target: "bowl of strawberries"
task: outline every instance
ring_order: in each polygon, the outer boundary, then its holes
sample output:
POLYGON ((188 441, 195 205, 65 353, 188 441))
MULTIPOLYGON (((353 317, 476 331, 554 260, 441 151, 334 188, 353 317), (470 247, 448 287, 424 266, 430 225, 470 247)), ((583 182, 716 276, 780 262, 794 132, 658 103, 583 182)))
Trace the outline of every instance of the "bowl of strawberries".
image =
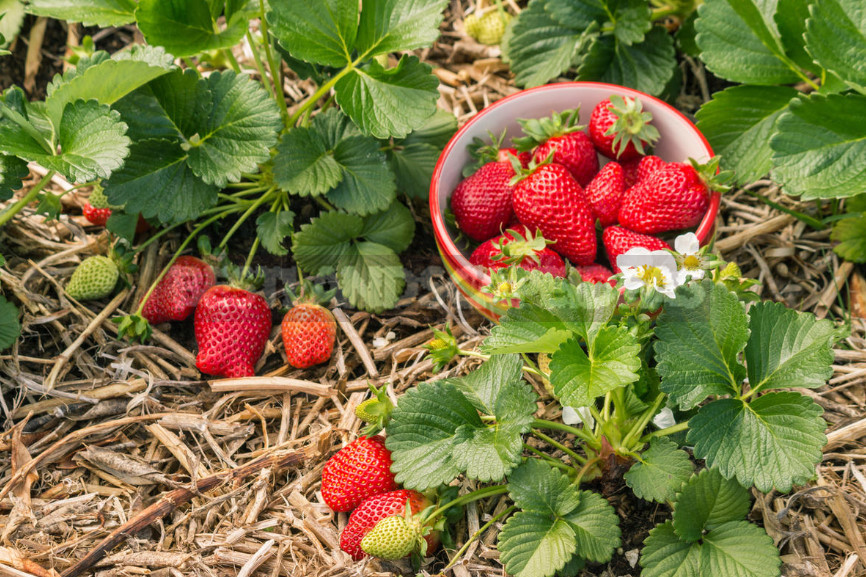
POLYGON ((716 181, 717 163, 709 143, 686 116, 661 100, 629 88, 596 82, 567 82, 525 90, 497 102, 481 111, 457 132, 440 155, 431 183, 430 206, 436 241, 445 266, 460 291, 481 313, 495 321, 505 310, 505 305, 483 290, 490 282, 490 271, 515 265, 564 277, 573 267, 585 282, 606 282, 616 271, 616 257, 637 246, 655 250, 670 248, 669 241, 683 231, 693 231, 702 245, 712 239, 722 186, 716 181))

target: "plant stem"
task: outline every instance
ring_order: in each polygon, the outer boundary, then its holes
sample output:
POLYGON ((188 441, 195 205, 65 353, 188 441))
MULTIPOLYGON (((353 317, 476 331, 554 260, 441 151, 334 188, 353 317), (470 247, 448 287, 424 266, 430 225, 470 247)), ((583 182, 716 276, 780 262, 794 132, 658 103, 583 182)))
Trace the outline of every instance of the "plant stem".
POLYGON ((506 493, 508 490, 507 485, 496 485, 494 486, 486 487, 479 489, 458 497, 451 501, 441 506, 428 515, 424 522, 429 522, 439 516, 450 508, 457 505, 463 505, 467 503, 506 493))
POLYGON ((272 98, 275 98, 274 86, 269 82, 257 48, 249 28, 246 33, 246 37, 253 55, 256 68, 261 78, 261 82, 265 85, 272 98))
POLYGON ((221 242, 218 248, 222 249, 225 248, 230 239, 240 227, 255 211, 259 207, 267 201, 270 194, 275 189, 273 187, 266 192, 249 207, 243 215, 239 218, 228 232, 221 242))
POLYGON ((57 172, 51 169, 27 194, 6 209, 0 216, 0 228, 5 225, 19 212, 35 199, 38 195, 52 179, 57 172))
POLYGON ((587 461, 578 473, 573 483, 575 486, 579 486, 581 482, 583 477, 589 470, 589 469, 599 461, 600 461, 600 457, 595 457, 587 461))
POLYGON ((155 234, 143 242, 137 247, 135 248, 135 252, 138 253, 144 250, 148 246, 152 243, 160 238, 172 230, 178 227, 184 223, 177 223, 170 226, 161 229, 155 234))
POLYGON ((622 441, 621 445, 627 449, 631 449, 630 444, 634 438, 638 436, 647 425, 652 417, 658 410, 664 399, 664 394, 659 394, 654 401, 653 405, 644 412, 622 441))
POLYGON ((259 247, 260 243, 260 239, 257 235, 253 242, 250 252, 249 252, 243 269, 240 278, 242 279, 246 278, 252 263, 252 261, 259 247))
POLYGON ((564 470, 570 473, 574 472, 573 468, 559 461, 526 443, 524 443, 524 449, 529 451, 537 455, 550 465, 564 470))
POLYGON ((596 448, 600 447, 599 441, 592 435, 586 431, 561 423, 539 419, 534 419, 530 426, 539 429, 556 430, 572 434, 580 438, 590 446, 596 448))
POLYGON ((282 76, 280 66, 275 59, 271 48, 269 30, 265 14, 264 0, 259 0, 260 10, 260 29, 262 36, 262 43, 271 73, 271 77, 274 85, 274 90, 286 131, 290 129, 293 125, 289 117, 288 110, 282 83, 282 76))
POLYGON ((288 127, 290 128, 296 124, 299 118, 321 98, 331 90, 342 77, 353 71, 357 61, 350 64, 345 68, 339 72, 323 85, 296 110, 288 120, 288 127))
POLYGON ((472 543, 478 538, 497 521, 516 510, 516 506, 511 506, 501 512, 493 517, 471 536, 456 554, 443 571, 446 571, 454 566, 472 543))
POLYGON ((684 430, 688 429, 688 421, 684 422, 678 423, 670 427, 652 432, 645 435, 639 440, 642 442, 646 442, 655 437, 667 436, 675 434, 684 430))
POLYGON ((240 74, 241 70, 240 66, 231 49, 232 48, 227 48, 222 50, 229 61, 232 68, 235 73, 240 74))
POLYGON ((538 431, 533 430, 532 434, 538 438, 546 442, 552 446, 562 451, 571 457, 575 461, 580 464, 586 463, 586 459, 556 440, 538 431))

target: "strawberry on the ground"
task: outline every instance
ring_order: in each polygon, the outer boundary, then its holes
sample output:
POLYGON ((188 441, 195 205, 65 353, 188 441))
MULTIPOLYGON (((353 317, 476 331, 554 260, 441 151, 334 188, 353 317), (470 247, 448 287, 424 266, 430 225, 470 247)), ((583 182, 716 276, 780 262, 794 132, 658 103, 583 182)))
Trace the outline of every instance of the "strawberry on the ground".
POLYGON ((717 175, 718 157, 704 165, 699 165, 695 162, 687 163, 676 162, 665 164, 626 192, 618 216, 620 224, 637 232, 653 234, 692 227, 700 223, 709 206, 710 195, 713 190, 725 190, 720 180, 728 175, 717 175))
POLYGON ((112 213, 108 200, 101 187, 96 186, 82 207, 83 214, 90 223, 97 226, 104 226, 112 213))
POLYGON ((182 321, 190 316, 204 293, 215 284, 215 275, 211 266, 202 260, 192 256, 185 255, 178 257, 153 290, 145 303, 141 313, 151 324, 158 324, 170 321, 182 321))
POLYGON ((366 437, 362 436, 340 450, 327 461, 322 472, 322 496, 326 504, 335 512, 347 512, 352 510, 369 497, 395 490, 397 487, 390 469, 392 463, 390 451, 385 447, 384 438, 380 436, 366 437))
POLYGON ((493 45, 499 44, 511 19, 511 15, 503 10, 491 9, 480 15, 475 13, 467 15, 464 19, 464 26, 467 34, 482 44, 493 45))
POLYGON ((383 560, 398 560, 406 557, 415 551, 420 549, 423 542, 421 533, 422 529, 419 522, 402 515, 392 515, 381 520, 365 535, 361 542, 361 549, 367 554, 383 560))
POLYGON ((586 195, 595 216, 603 227, 609 226, 617 221, 617 217, 625 189, 624 175, 622 166, 615 161, 611 161, 602 167, 599 172, 586 188, 586 195))
POLYGON ((589 136, 598 151, 609 158, 624 161, 643 155, 647 147, 653 145, 659 138, 659 131, 651 124, 652 116, 650 112, 644 112, 642 103, 639 99, 617 95, 613 95, 607 100, 601 101, 594 109, 591 115, 589 125, 589 136))
POLYGON ((547 246, 548 241, 540 234, 534 234, 525 226, 518 229, 510 229, 500 235, 481 244, 471 255, 469 260, 471 264, 494 270, 516 265, 528 270, 537 270, 551 274, 555 277, 563 277, 567 274, 565 264, 561 256, 547 246))
POLYGON ((91 300, 100 299, 109 295, 114 289, 119 277, 119 270, 115 262, 110 258, 100 255, 89 257, 82 261, 74 271, 65 289, 68 295, 77 300, 91 300))
POLYGON ((281 324, 281 330, 284 347, 289 364, 296 368, 303 369, 328 361, 333 351, 336 335, 336 321, 329 310, 313 302, 299 302, 286 313, 281 324))
POLYGON ((512 199, 513 188, 510 183, 515 174, 510 162, 497 162, 485 163, 473 174, 459 183, 451 198, 451 208, 459 228, 468 237, 479 243, 499 233, 513 216, 512 199))
POLYGON ((577 266, 576 268, 581 277, 584 282, 597 283, 603 283, 607 282, 613 286, 615 286, 615 281, 610 281, 610 277, 614 275, 610 270, 602 265, 593 263, 595 264, 577 266))
MULTIPOLYGON (((413 514, 419 513, 432 503, 422 494, 411 490, 397 490, 370 497, 358 506, 350 515, 349 520, 340 537, 340 547, 355 560, 360 560, 367 556, 361 548, 361 542, 368 532, 373 529, 380 520, 395 515, 403 515, 408 501, 413 514)), ((431 532, 424 536, 427 546, 427 551, 432 552, 438 544, 438 532, 431 532)))
POLYGON ((579 108, 556 113, 549 117, 538 119, 518 119, 526 136, 514 139, 514 144, 522 151, 534 149, 533 158, 537 164, 552 155, 552 162, 566 167, 581 186, 587 186, 598 171, 599 165, 597 153, 589 137, 583 130, 584 126, 578 124, 579 108))
POLYGON ((568 169, 559 164, 543 163, 535 167, 533 162, 527 170, 520 169, 521 173, 516 178, 520 179, 515 186, 513 201, 515 213, 521 222, 531 230, 538 230, 546 239, 556 242, 552 246, 556 252, 570 260, 575 264, 590 264, 595 260, 596 250, 596 238, 594 222, 591 209, 581 186, 572 176, 568 169))
POLYGON ((617 273, 621 272, 616 263, 618 256, 625 253, 632 248, 638 247, 642 247, 652 251, 659 250, 671 250, 670 245, 664 241, 655 237, 635 232, 626 228, 619 226, 613 226, 606 228, 603 232, 602 239, 609 261, 614 272, 617 273))
POLYGON ((264 350, 272 325, 270 308, 263 297, 243 289, 225 285, 216 285, 207 290, 202 296, 196 309, 194 319, 195 336, 199 349, 196 359, 196 367, 205 374, 232 378, 254 376, 254 365, 264 350))

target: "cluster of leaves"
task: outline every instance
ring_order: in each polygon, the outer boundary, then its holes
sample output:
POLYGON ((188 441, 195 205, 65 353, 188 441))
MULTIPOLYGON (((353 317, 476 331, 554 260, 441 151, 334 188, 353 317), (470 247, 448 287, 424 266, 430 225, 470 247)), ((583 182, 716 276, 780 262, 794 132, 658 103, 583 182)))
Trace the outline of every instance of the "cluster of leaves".
POLYGON ((537 86, 576 68, 576 79, 602 81, 631 87, 655 95, 661 94, 675 76, 676 64, 674 38, 657 21, 664 16, 677 15, 684 19, 694 10, 695 2, 683 1, 652 10, 647 0, 532 0, 513 22, 503 40, 503 53, 515 74, 517 83, 522 86, 537 86))
POLYGON ((653 321, 640 301, 619 302, 619 292, 606 284, 576 284, 533 271, 522 276, 517 292, 519 306, 509 309, 481 347, 490 358, 469 375, 424 383, 404 394, 391 416, 387 439, 398 481, 408 488, 426 490, 451 483, 459 474, 482 483, 503 483, 519 512, 509 518, 498 540, 505 571, 523 577, 575 574, 585 562, 606 562, 619 544, 618 518, 603 498, 578 488, 581 482, 605 474, 612 455, 633 463, 623 479, 638 498, 672 505, 673 519, 653 529, 641 561, 646 575, 731 575, 757 577, 778 575, 779 557, 770 537, 743 519, 749 508, 748 487, 786 492, 812 478, 826 440, 821 408, 808 397, 790 389, 821 387, 832 374, 832 344, 840 335, 832 323, 767 301, 746 306, 720 278, 694 281, 677 288, 676 299, 665 298, 662 313, 653 321), (582 430, 534 418, 537 396, 522 378, 526 370, 549 380, 551 394, 564 406, 587 411, 582 430), (553 462, 523 442, 528 432, 545 441, 544 428, 574 433, 573 446, 553 444, 567 454, 566 460, 553 462), (654 417, 666 406, 680 422, 668 431, 647 430, 654 417), (540 372, 531 361, 530 354, 549 355, 549 371, 540 372), (707 467, 695 475, 695 464, 680 444, 692 446, 695 458, 707 467), (687 429, 686 436, 668 436, 687 429))

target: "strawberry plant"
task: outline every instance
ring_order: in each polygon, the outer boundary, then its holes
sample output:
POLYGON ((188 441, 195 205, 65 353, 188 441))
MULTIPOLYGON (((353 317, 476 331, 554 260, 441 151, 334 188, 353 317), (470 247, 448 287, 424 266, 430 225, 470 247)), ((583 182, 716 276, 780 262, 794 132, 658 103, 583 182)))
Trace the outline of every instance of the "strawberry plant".
POLYGON ((750 506, 748 489, 786 492, 814 477, 826 439, 821 407, 795 389, 821 387, 832 374, 832 344, 840 334, 831 322, 766 301, 747 305, 748 282, 696 245, 692 234, 676 240, 677 252, 634 249, 616 258, 624 294, 606 283, 578 283, 517 267, 493 272, 493 283, 519 299, 485 340, 480 353, 452 349, 452 353, 483 357, 484 363, 466 376, 429 381, 405 392, 391 414, 386 438, 396 482, 409 490, 424 491, 451 484, 459 477, 474 481, 478 488, 417 516, 414 521, 433 528, 449 507, 505 493, 513 503, 497 544, 505 571, 519 577, 540 577, 576 573, 586 562, 606 563, 620 544, 619 516, 603 496, 590 489, 625 484, 637 498, 669 504, 674 516, 651 531, 640 560, 644 575, 730 575, 759 577, 780 575, 778 551, 763 530, 744 520, 750 506), (530 375, 543 381, 563 408, 562 419, 538 418, 538 394, 525 380, 530 375), (673 416, 672 424, 656 426, 663 412, 673 416))
MULTIPOLYGON (((76 67, 53 79, 44 102, 27 102, 21 89, 13 86, 0 98, 0 199, 8 199, 27 174, 27 162, 37 162, 49 170, 48 176, 0 216, 0 226, 35 199, 46 212, 59 212, 59 200, 44 188, 56 172, 77 185, 100 184, 113 212, 106 225, 114 233, 131 241, 139 215, 163 229, 147 242, 189 222, 193 230, 181 248, 214 223, 225 222, 218 250, 225 250, 244 223, 254 223, 257 236, 240 277, 245 277, 260 246, 274 255, 287 255, 289 243, 298 267, 313 275, 335 274, 345 297, 353 306, 379 312, 395 304, 406 282, 398 254, 407 248, 414 235, 415 221, 401 199, 424 198, 437 157, 456 127, 454 116, 437 110, 438 83, 429 66, 406 52, 429 45, 436 39, 446 0, 402 2, 335 0, 314 3, 180 0, 166 4, 157 0, 32 0, 26 5, 30 13, 101 26, 136 23, 148 44, 112 55, 99 51, 79 57, 76 67), (301 102, 287 102, 283 87, 283 65, 318 84, 314 93, 301 102), (242 72, 230 49, 242 40, 251 48, 256 70, 242 72), (202 62, 223 62, 230 68, 203 74, 193 65, 195 56, 202 62), (304 208, 305 222, 294 216, 304 208)), ((142 335, 141 311, 123 325, 142 335)))

